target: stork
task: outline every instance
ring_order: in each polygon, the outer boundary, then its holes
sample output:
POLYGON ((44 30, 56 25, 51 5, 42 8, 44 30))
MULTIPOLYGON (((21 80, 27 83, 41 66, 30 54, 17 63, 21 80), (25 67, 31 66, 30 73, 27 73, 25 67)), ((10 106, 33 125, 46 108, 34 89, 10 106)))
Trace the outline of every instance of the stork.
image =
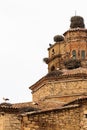
POLYGON ((4 98, 3 96, 3 99, 5 102, 9 100, 8 98, 4 98))

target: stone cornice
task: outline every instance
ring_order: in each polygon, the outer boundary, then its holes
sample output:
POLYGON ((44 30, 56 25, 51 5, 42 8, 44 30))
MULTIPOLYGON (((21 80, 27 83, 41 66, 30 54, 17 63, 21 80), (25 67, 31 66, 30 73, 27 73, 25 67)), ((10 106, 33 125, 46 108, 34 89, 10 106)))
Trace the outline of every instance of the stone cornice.
POLYGON ((50 81, 50 82, 57 81, 64 81, 65 79, 65 81, 69 80, 70 81, 71 80, 72 81, 77 79, 78 81, 78 79, 83 80, 87 79, 87 74, 83 73, 79 73, 75 74, 71 74, 61 75, 57 77, 56 76, 50 77, 43 76, 45 77, 43 77, 33 85, 28 88, 34 91, 35 90, 37 89, 35 88, 38 88, 42 86, 44 85, 42 84, 45 84, 50 81))
POLYGON ((63 35, 65 36, 68 32, 71 32, 82 31, 87 33, 87 29, 81 28, 72 28, 74 29, 70 29, 66 31, 63 35))

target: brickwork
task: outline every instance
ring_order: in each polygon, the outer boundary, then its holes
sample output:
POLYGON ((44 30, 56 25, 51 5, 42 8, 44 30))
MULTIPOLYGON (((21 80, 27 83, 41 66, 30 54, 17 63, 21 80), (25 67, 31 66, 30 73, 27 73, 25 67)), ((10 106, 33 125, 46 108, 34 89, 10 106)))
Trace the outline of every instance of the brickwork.
POLYGON ((54 66, 56 70, 58 68, 63 69, 64 67, 64 62, 67 58, 68 59, 72 57, 72 51, 75 50, 76 52, 76 58, 81 60, 82 62, 82 64, 80 64, 84 67, 87 67, 87 61, 86 63, 87 59, 87 39, 86 41, 87 37, 87 30, 85 29, 73 29, 73 30, 71 29, 64 33, 64 41, 57 43, 56 43, 51 47, 50 47, 48 51, 49 51, 49 53, 48 58, 51 59, 49 58, 53 59, 51 58, 56 56, 55 55, 61 54, 62 56, 59 58, 58 56, 52 60, 48 63, 48 72, 52 71, 51 70, 51 67, 54 66), (85 51, 85 59, 83 64, 83 60, 81 56, 81 51, 85 51))

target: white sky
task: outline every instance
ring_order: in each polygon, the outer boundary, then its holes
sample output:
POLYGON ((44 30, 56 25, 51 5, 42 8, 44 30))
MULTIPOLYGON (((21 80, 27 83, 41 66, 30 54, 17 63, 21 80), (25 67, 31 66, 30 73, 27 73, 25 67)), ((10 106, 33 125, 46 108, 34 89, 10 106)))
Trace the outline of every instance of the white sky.
POLYGON ((87 0, 0 0, 0 102, 3 102, 2 97, 3 99, 3 97, 11 99, 8 101, 12 103, 19 102, 25 102, 30 101, 32 100, 31 91, 29 90, 29 86, 33 85, 33 84, 46 74, 47 74, 47 65, 43 62, 43 58, 48 56, 48 53, 47 48, 49 47, 49 43, 53 43, 53 37, 58 34, 60 35, 62 34, 69 29, 70 23, 70 18, 75 15, 76 10, 76 14, 82 16, 84 19, 85 24, 87 27, 87 0))

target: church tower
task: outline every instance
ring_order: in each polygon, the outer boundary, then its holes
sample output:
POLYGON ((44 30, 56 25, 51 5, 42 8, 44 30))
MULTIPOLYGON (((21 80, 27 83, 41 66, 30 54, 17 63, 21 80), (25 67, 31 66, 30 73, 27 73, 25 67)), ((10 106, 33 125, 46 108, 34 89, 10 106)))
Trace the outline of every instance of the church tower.
POLYGON ((62 69, 66 67, 71 68, 75 67, 75 68, 80 66, 87 67, 87 29, 85 29, 84 20, 81 16, 75 16, 71 17, 70 29, 65 32, 62 36, 60 35, 58 35, 54 36, 54 43, 49 45, 51 46, 48 49, 48 54, 49 52, 48 58, 44 58, 45 63, 48 64, 48 72, 59 69, 62 69), (71 65, 71 62, 74 62, 76 61, 78 65, 75 66, 71 65), (69 63, 70 61, 70 65, 69 63), (73 61, 72 60, 73 58, 73 61))
POLYGON ((52 103, 56 102, 60 104, 72 101, 73 100, 79 98, 83 96, 87 96, 87 29, 85 28, 84 19, 80 16, 72 16, 70 20, 70 29, 63 33, 65 34, 62 35, 58 35, 54 36, 54 43, 49 45, 48 52, 48 58, 44 58, 45 63, 48 65, 48 74, 43 77, 33 85, 29 88, 32 90, 33 100, 33 101, 38 102, 42 101, 45 102, 52 102, 52 103))

